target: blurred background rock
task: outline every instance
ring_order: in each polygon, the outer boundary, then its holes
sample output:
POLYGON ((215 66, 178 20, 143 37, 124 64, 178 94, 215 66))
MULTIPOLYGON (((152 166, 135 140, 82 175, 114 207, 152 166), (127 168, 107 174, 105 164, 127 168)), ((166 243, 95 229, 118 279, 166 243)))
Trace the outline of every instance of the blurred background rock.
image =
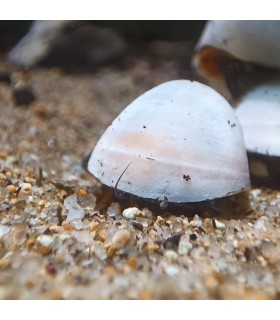
POLYGON ((71 72, 92 72, 101 66, 114 64, 120 67, 129 67, 140 57, 155 65, 163 60, 172 61, 181 65, 184 70, 191 72, 191 57, 195 45, 202 31, 206 21, 198 21, 191 20, 186 21, 61 21, 47 21, 43 22, 25 21, 0 21, 0 54, 12 64, 29 68, 36 66, 53 67, 59 67, 71 72))

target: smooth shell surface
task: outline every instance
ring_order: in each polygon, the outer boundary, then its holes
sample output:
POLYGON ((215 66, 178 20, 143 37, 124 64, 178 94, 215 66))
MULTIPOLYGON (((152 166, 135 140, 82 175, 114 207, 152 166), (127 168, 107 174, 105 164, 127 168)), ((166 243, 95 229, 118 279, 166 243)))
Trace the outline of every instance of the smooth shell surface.
POLYGON ((279 40, 280 34, 280 21, 275 21, 271 20, 267 21, 263 20, 259 21, 220 21, 210 21, 207 23, 195 49, 196 53, 193 62, 198 72, 205 76, 218 76, 215 65, 217 57, 224 54, 243 61, 271 67, 280 68, 280 44, 279 40))
POLYGON ((275 84, 265 85, 257 88, 245 95, 236 110, 236 114, 243 128, 245 144, 248 151, 272 156, 280 156, 280 85, 275 84))
POLYGON ((200 83, 186 80, 174 80, 162 84, 146 92, 131 103, 112 123, 103 134, 92 153, 88 165, 89 171, 104 184, 117 189, 144 198, 165 200, 176 203, 194 202, 221 197, 238 192, 249 186, 249 179, 248 164, 242 131, 234 112, 226 100, 213 89, 200 83))

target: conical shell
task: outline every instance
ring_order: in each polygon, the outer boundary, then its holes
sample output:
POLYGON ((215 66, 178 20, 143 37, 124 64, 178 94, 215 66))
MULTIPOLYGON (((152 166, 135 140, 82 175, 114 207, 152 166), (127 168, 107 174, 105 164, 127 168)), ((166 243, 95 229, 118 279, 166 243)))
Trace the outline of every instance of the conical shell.
POLYGON ((236 114, 243 128, 245 144, 248 151, 272 156, 280 156, 280 84, 271 84, 269 85, 264 85, 253 90, 243 97, 243 98, 236 110, 236 114))
POLYGON ((280 41, 280 21, 275 21, 271 20, 267 21, 263 20, 259 21, 210 21, 207 23, 195 49, 195 53, 193 61, 194 65, 198 72, 207 78, 215 78, 221 80, 223 76, 218 69, 217 63, 219 58, 232 58, 269 67, 280 68, 280 41))
POLYGON ((242 131, 234 112, 226 100, 213 89, 200 83, 186 80, 176 80, 164 83, 146 92, 135 100, 114 120, 101 137, 93 151, 88 164, 89 171, 104 184, 131 194, 148 199, 164 199, 170 202, 177 203, 194 202, 221 197, 241 191, 249 186, 249 180, 248 163, 244 143, 242 131))

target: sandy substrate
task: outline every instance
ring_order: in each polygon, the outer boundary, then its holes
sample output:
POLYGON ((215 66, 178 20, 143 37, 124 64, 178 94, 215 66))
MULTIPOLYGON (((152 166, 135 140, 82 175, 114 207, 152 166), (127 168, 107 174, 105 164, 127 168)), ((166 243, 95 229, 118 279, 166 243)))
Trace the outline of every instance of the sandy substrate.
MULTIPOLYGON (((111 191, 103 188, 99 182, 84 169, 85 156, 94 146, 103 131, 121 110, 139 95, 154 86, 168 80, 187 77, 175 63, 160 63, 154 66, 144 59, 138 59, 131 67, 122 69, 111 67, 101 69, 92 74, 69 75, 58 69, 34 69, 28 75, 37 97, 36 101, 29 106, 15 106, 10 85, 4 82, 0 84, 0 299, 278 299, 280 295, 280 231, 279 227, 280 191, 256 187, 237 198, 229 198, 220 203, 202 207, 161 208, 134 200, 132 204, 115 199, 111 191), (82 219, 67 221, 76 201, 83 215, 82 219), (133 217, 124 217, 122 210, 136 206, 140 211, 133 217)), ((1 70, 12 74, 18 71, 1 63, 1 70)))

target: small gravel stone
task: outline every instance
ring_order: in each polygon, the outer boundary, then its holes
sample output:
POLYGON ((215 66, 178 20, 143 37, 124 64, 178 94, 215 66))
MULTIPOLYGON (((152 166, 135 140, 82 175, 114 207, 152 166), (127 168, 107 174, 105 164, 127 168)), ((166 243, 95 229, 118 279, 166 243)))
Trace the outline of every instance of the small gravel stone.
POLYGON ((65 207, 68 211, 67 220, 70 221, 77 219, 83 219, 85 214, 85 213, 84 209, 80 207, 80 206, 77 202, 77 196, 78 195, 74 194, 70 196, 66 198, 65 197, 64 204, 65 207))
MULTIPOLYGON (((6 176, 2 173, 0 173, 0 180, 6 180, 6 176)), ((0 153, 0 157, 1 159, 1 155, 0 153)))
POLYGON ((37 242, 44 247, 48 247, 52 246, 53 242, 54 242, 54 238, 53 236, 45 235, 39 235, 41 236, 37 237, 37 242))
POLYGON ((131 234, 130 231, 126 230, 120 230, 116 232, 116 233, 113 237, 111 241, 111 246, 115 248, 116 249, 121 249, 125 247, 129 242, 131 234))
POLYGON ((129 258, 127 262, 128 265, 132 268, 136 268, 138 264, 138 259, 137 261, 136 257, 133 256, 129 258))
POLYGON ((79 193, 80 195, 77 201, 78 205, 85 210, 94 210, 96 205, 96 197, 92 194, 85 194, 82 192, 80 191, 83 189, 79 189, 78 195, 79 193))
POLYGON ((195 241, 197 238, 197 234, 195 233, 191 233, 189 236, 191 241, 195 241))
POLYGON ((196 214, 191 222, 192 227, 200 227, 202 226, 202 222, 199 216, 197 215, 196 214))
POLYGON ((167 239, 164 243, 164 247, 167 249, 177 249, 181 236, 181 234, 177 234, 179 235, 175 235, 167 239))
POLYGON ((183 219, 183 224, 184 226, 188 226, 189 224, 188 218, 187 217, 183 219))
POLYGON ((261 189, 254 189, 250 191, 250 193, 252 196, 252 197, 256 199, 256 198, 260 196, 262 192, 261 189))
POLYGON ((255 229, 259 231, 262 231, 263 232, 267 230, 265 223, 266 222, 262 219, 258 219, 254 225, 255 229))
POLYGON ((20 192, 23 193, 27 194, 31 192, 32 191, 32 187, 31 184, 27 183, 21 183, 19 186, 20 192))
POLYGON ((72 224, 68 221, 63 221, 62 224, 63 229, 66 231, 70 231, 74 230, 74 228, 72 224))
POLYGON ((99 241, 94 241, 92 246, 91 248, 92 250, 99 259, 103 261, 107 258, 107 254, 103 243, 99 241))
POLYGON ((132 226, 136 229, 140 231, 143 231, 144 227, 142 224, 136 221, 131 221, 132 226))
POLYGON ((14 185, 9 185, 6 187, 9 193, 15 193, 17 189, 14 185))
POLYGON ((36 99, 35 93, 33 89, 29 86, 15 86, 13 89, 13 95, 15 103, 17 106, 24 105, 28 105, 35 101, 36 99))
POLYGON ((11 261, 4 259, 0 259, 0 270, 8 269, 11 265, 11 261))
POLYGON ((179 270, 177 269, 179 268, 173 265, 168 265, 170 266, 165 267, 165 272, 170 276, 174 276, 174 275, 178 274, 179 270))
POLYGON ((93 220, 90 224, 90 230, 92 231, 96 230, 99 225, 99 222, 94 220, 94 222, 93 220))
POLYGON ((221 222, 216 219, 213 219, 213 224, 215 229, 220 229, 222 230, 226 228, 225 224, 221 222))
POLYGON ((153 214, 152 211, 147 208, 144 208, 143 211, 143 215, 144 213, 145 217, 150 219, 153 218, 153 214))
POLYGON ((114 203, 111 203, 111 205, 107 210, 106 214, 110 216, 110 217, 114 217, 120 215, 121 211, 120 204, 116 202, 112 202, 114 203))
POLYGON ((187 255, 192 248, 194 246, 188 241, 188 237, 189 236, 185 235, 181 237, 179 242, 178 251, 179 255, 187 255))
POLYGON ((122 213, 125 218, 129 220, 131 219, 135 219, 136 216, 141 216, 145 217, 145 215, 142 211, 135 207, 130 207, 132 208, 128 208, 123 211, 123 213, 122 213))
POLYGON ((43 199, 39 201, 38 204, 39 206, 44 207, 46 204, 46 200, 43 199))
POLYGON ((77 231, 75 234, 76 239, 80 242, 85 243, 87 245, 91 245, 93 241, 93 240, 89 232, 87 231, 77 231))
POLYGON ((71 220, 71 223, 74 228, 74 229, 79 230, 81 230, 83 227, 83 222, 79 219, 74 219, 76 220, 71 220))
POLYGON ((11 227, 9 226, 4 225, 0 225, 0 239, 11 230, 11 227))
POLYGON ((166 257, 168 261, 176 261, 178 257, 178 254, 173 250, 166 250, 165 253, 165 257, 166 257))

